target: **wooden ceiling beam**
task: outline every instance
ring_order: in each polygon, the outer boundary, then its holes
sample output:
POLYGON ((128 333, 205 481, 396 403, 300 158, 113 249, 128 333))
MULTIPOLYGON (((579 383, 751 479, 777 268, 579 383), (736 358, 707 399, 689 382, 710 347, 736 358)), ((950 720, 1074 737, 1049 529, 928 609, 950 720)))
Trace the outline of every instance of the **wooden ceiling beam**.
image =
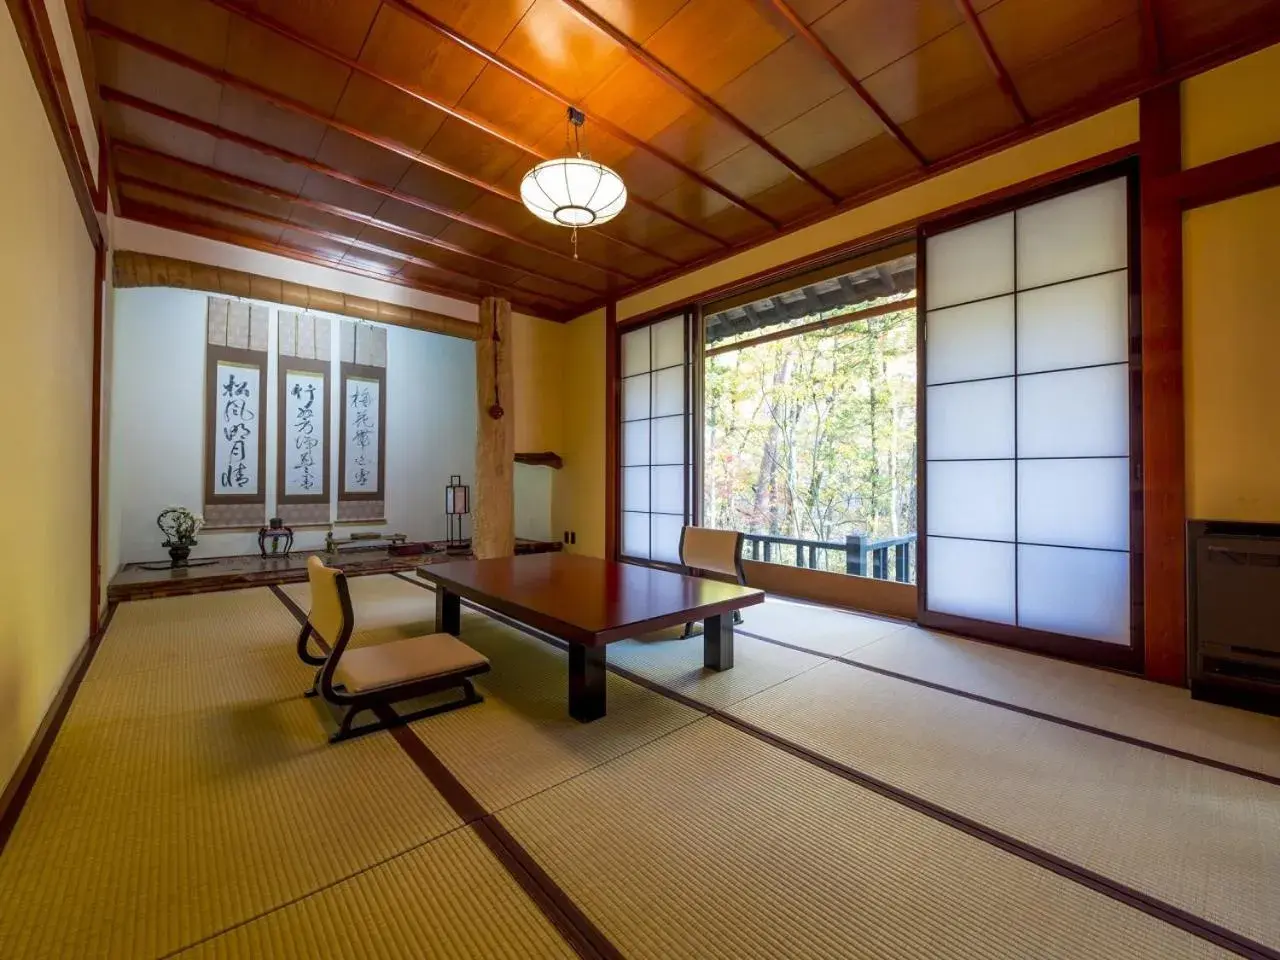
POLYGON ((418 197, 348 173, 298 154, 285 150, 217 125, 206 122, 109 86, 102 86, 101 91, 102 98, 206 134, 214 138, 236 143, 249 149, 419 208, 581 267, 587 267, 613 277, 639 282, 643 279, 621 270, 577 259, 558 250, 509 232, 500 227, 418 197))
POLYGON ((123 140, 115 140, 113 145, 119 151, 152 158, 183 168, 226 184, 245 188, 288 203, 302 206, 401 236, 492 266, 512 271, 534 279, 574 288, 596 296, 604 293, 601 289, 492 258, 410 228, 338 205, 297 195, 252 179, 233 174, 142 145, 123 140))
POLYGON ((832 67, 841 78, 876 116, 886 131, 915 158, 919 166, 926 167, 929 162, 921 150, 910 140, 902 129, 875 99, 847 66, 796 11, 787 0, 770 0, 771 4, 788 22, 800 37, 806 42, 832 67))
POLYGON ((781 222, 760 208, 664 150, 638 137, 604 117, 588 111, 572 98, 541 81, 503 56, 470 40, 433 15, 419 8, 408 0, 383 0, 384 4, 399 11, 549 98, 566 106, 573 105, 606 132, 636 149, 647 153, 696 181, 702 186, 718 194, 731 203, 767 223, 775 230, 781 229, 781 222))
POLYGON ((1149 75, 1159 74, 1164 69, 1164 58, 1160 24, 1154 0, 1142 0, 1140 11, 1144 68, 1149 75))
MULTIPOLYGON (((473 176, 421 153, 324 114, 304 103, 200 61, 96 18, 91 17, 87 23, 91 31, 193 72, 229 87, 241 90, 304 118, 324 125, 384 150, 518 205, 524 210, 523 202, 518 195, 495 184, 473 176)), ((635 252, 657 259, 672 266, 679 266, 680 262, 652 249, 612 235, 601 233, 601 237, 635 252)))
POLYGON ((731 127, 786 168, 791 174, 833 203, 838 203, 842 198, 712 97, 705 93, 660 60, 581 0, 559 0, 581 19, 603 33, 626 50, 631 57, 673 89, 709 114, 731 127))
POLYGON ((972 5, 971 0, 955 0, 957 6, 974 33, 982 49, 985 58, 996 79, 998 85, 1017 113, 1022 124, 1032 123, 1032 118, 1004 65, 999 58, 985 29, 972 5))
POLYGON ((121 186, 132 186, 267 224, 271 226, 295 231, 352 248, 440 272, 480 286, 481 290, 505 291, 513 303, 520 299, 531 306, 540 300, 553 305, 553 310, 570 306, 569 302, 550 296, 473 276, 429 260, 343 234, 284 219, 232 203, 144 178, 122 174, 119 179, 121 186))
MULTIPOLYGON (((541 160, 551 159, 551 154, 470 112, 436 99, 422 90, 404 84, 298 32, 282 22, 227 0, 207 0, 212 4, 342 66, 401 93, 452 118, 541 160)), ((728 242, 707 230, 648 199, 631 193, 631 202, 718 245, 727 246, 728 242)), ((612 234, 599 230, 600 235, 612 238, 612 234)))

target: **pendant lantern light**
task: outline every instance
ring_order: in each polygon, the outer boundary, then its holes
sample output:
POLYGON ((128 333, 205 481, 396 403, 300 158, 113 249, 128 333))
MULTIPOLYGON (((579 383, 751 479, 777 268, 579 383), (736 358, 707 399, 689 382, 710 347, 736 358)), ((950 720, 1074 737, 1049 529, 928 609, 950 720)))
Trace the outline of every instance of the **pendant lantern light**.
POLYGON ((616 217, 626 204, 627 192, 621 177, 613 170, 591 159, 581 143, 581 130, 586 116, 574 107, 569 107, 567 113, 566 156, 543 161, 526 173, 521 184, 521 198, 526 207, 541 220, 572 229, 576 257, 576 234, 579 227, 599 226, 616 217))

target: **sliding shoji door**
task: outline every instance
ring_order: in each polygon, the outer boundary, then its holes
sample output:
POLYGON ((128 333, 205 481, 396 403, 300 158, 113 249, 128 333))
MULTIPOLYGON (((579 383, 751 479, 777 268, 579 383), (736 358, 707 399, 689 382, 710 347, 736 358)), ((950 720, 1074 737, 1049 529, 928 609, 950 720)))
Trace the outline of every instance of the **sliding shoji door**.
POLYGON ((691 522, 691 410, 692 380, 690 318, 682 314, 624 332, 620 335, 621 419, 619 438, 620 490, 620 554, 624 559, 673 564, 679 563, 679 545, 682 528, 691 522))
POLYGON ((1140 500, 1134 465, 1139 463, 1138 386, 1132 180, 1113 170, 1107 178, 961 226, 925 233, 924 352, 923 573, 921 577, 921 622, 985 637, 1121 666, 1138 666, 1139 645, 1134 642, 1140 611, 1140 500))

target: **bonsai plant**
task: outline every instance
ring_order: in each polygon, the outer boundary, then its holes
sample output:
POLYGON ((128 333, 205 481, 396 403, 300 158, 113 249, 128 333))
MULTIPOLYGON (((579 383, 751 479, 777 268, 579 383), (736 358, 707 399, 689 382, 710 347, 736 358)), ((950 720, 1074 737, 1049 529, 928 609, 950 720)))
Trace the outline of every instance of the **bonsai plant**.
POLYGON ((168 507, 157 516, 157 525, 165 536, 163 546, 168 548, 171 559, 175 566, 185 564, 190 554, 191 547, 198 543, 195 536, 203 526, 203 518, 193 513, 185 507, 168 507))

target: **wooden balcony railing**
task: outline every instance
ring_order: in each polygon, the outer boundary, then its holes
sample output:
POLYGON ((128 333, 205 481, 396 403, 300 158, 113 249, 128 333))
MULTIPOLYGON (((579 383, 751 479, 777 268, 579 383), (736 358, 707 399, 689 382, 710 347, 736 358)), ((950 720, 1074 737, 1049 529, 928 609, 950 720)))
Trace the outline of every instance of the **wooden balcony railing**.
POLYGON ((787 563, 793 560, 796 567, 831 570, 830 553, 842 554, 844 573, 906 583, 912 580, 912 554, 915 548, 915 532, 898 537, 870 540, 858 534, 845 536, 844 541, 831 542, 766 534, 744 533, 744 558, 768 562, 787 563), (819 564, 819 551, 823 551, 824 563, 819 564))

